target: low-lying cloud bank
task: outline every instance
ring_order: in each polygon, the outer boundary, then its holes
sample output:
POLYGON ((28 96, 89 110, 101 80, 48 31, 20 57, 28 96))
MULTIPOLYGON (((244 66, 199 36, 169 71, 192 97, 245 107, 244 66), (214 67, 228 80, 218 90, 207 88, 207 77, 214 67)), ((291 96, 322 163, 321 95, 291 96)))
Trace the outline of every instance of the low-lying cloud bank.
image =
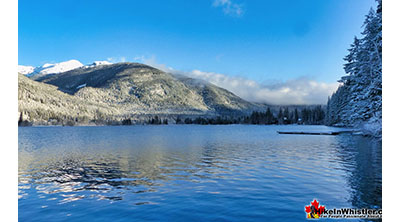
POLYGON ((318 82, 306 77, 302 77, 282 82, 271 84, 260 84, 255 81, 240 77, 233 77, 222 74, 210 72, 206 72, 198 70, 194 70, 189 72, 179 71, 161 64, 156 63, 155 58, 153 57, 149 59, 142 59, 142 62, 149 65, 170 73, 182 75, 207 81, 213 84, 226 89, 232 92, 242 98, 248 101, 272 104, 277 105, 303 105, 326 104, 328 98, 337 88, 339 84, 336 82, 332 83, 318 82))
POLYGON ((266 103, 280 105, 294 105, 327 104, 327 98, 338 88, 338 83, 329 83, 317 82, 308 78, 303 77, 273 84, 260 84, 252 80, 240 77, 232 77, 216 73, 204 72, 197 70, 192 70, 194 71, 184 73, 187 75, 194 78, 205 80, 220 87, 224 88, 249 101, 266 103))

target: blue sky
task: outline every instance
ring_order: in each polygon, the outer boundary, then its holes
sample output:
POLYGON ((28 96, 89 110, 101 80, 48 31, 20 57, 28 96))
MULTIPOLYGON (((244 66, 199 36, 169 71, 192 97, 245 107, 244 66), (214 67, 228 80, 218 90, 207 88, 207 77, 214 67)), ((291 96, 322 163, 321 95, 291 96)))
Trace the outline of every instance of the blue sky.
POLYGON ((229 77, 239 77, 255 81, 260 84, 270 84, 277 81, 289 81, 303 77, 320 82, 333 83, 344 74, 342 67, 347 50, 355 35, 359 35, 364 18, 370 8, 375 6, 374 0, 215 0, 172 0, 168 1, 156 0, 137 1, 133 0, 96 1, 82 0, 49 1, 39 0, 35 1, 19 0, 19 64, 37 66, 49 62, 59 62, 75 58, 85 64, 96 60, 131 61, 137 60, 142 61, 151 60, 177 70, 188 72, 199 70, 206 72, 221 73, 229 77))

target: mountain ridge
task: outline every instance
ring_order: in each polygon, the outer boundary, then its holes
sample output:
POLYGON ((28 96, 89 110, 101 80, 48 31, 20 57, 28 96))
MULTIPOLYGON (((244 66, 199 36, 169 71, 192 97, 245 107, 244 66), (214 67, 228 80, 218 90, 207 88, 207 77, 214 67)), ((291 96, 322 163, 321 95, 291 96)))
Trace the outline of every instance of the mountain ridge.
POLYGON ((228 91, 205 81, 201 81, 186 77, 180 77, 162 71, 150 66, 138 63, 118 63, 96 66, 85 66, 57 74, 51 74, 40 76, 34 80, 19 74, 19 104, 20 120, 42 125, 53 124, 64 124, 69 121, 75 124, 82 124, 112 122, 120 122, 128 118, 139 123, 144 121, 151 116, 158 115, 171 120, 175 119, 179 116, 241 116, 246 115, 255 110, 264 110, 265 106, 248 102, 228 91), (38 100, 45 105, 50 102, 52 108, 43 109, 43 105, 37 103, 38 100), (49 113, 56 119, 55 123, 49 121, 49 113), (65 106, 76 107, 72 109, 65 108, 65 106), (36 102, 31 102, 34 97, 36 102))
POLYGON ((86 67, 92 67, 106 65, 108 65, 113 64, 107 61, 95 61, 92 63, 88 65, 83 65, 80 61, 74 59, 56 63, 47 63, 43 65, 35 67, 34 66, 30 66, 18 65, 18 73, 20 73, 34 79, 42 77, 46 75, 56 74, 69 71, 77 68, 86 67))

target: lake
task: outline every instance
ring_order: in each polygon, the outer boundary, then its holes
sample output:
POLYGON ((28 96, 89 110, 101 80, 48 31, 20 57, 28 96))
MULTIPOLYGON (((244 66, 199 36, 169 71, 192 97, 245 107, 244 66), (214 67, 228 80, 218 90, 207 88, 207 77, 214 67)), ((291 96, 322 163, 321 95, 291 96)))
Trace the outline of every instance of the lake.
POLYGON ((152 126, 141 126, 52 127, 19 127, 19 202, 19 221, 297 221, 306 219, 305 208, 314 198, 327 207, 382 208, 382 191, 381 142, 366 137, 343 134, 337 136, 321 135, 279 135, 276 130, 328 131, 334 129, 326 126, 274 125, 216 125, 212 126, 190 125, 168 125, 152 126))

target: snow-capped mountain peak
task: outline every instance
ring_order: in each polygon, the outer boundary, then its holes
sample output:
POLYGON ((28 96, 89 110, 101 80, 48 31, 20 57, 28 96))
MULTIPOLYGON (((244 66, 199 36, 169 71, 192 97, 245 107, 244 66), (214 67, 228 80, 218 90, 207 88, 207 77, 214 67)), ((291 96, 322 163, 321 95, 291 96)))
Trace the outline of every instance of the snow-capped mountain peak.
POLYGON ((91 65, 97 65, 95 66, 100 65, 111 65, 112 63, 108 61, 93 61, 95 62, 91 65))
POLYGON ((91 64, 84 67, 93 67, 103 65, 110 65, 113 63, 106 61, 95 61, 91 64))
POLYGON ((18 68, 18 72, 27 76, 30 77, 37 76, 35 75, 41 76, 51 74, 55 74, 72 70, 77 68, 84 67, 84 68, 93 67, 101 65, 108 65, 113 64, 107 61, 96 61, 89 65, 84 66, 82 63, 77 60, 68 60, 68 61, 57 63, 51 64, 53 63, 45 63, 44 65, 36 67, 19 65, 18 68))
POLYGON ((78 68, 83 66, 83 64, 77 60, 71 60, 67 61, 53 64, 49 64, 47 63, 40 67, 35 68, 35 70, 34 72, 42 74, 50 74, 59 73, 67 71, 78 68))
POLYGON ((52 66, 54 66, 54 64, 46 63, 41 67, 46 68, 52 66))
POLYGON ((34 72, 35 67, 31 66, 28 66, 18 65, 18 73, 20 73, 24 75, 27 75, 33 72, 34 72))

